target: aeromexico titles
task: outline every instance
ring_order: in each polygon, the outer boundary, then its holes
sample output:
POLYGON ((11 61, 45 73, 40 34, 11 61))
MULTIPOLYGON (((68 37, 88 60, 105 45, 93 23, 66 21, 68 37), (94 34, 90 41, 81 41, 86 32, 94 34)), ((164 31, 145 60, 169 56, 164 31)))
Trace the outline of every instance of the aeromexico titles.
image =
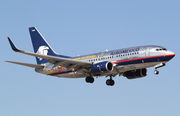
POLYGON ((163 47, 159 46, 141 46, 115 50, 103 52, 75 57, 71 57, 62 55, 58 55, 51 47, 35 27, 30 27, 29 30, 34 50, 34 53, 21 50, 17 48, 9 37, 8 38, 11 46, 14 51, 29 55, 36 57, 37 64, 32 64, 19 62, 7 61, 6 62, 22 65, 35 68, 36 72, 48 75, 67 78, 84 78, 87 83, 94 83, 94 77, 100 77, 105 76, 110 78, 105 81, 108 86, 113 86, 115 83, 113 77, 122 75, 129 79, 134 79, 144 77, 147 75, 147 70, 146 68, 150 67, 154 67, 155 69, 154 73, 157 74, 159 73, 158 68, 165 66, 165 64, 175 56, 175 54, 163 47))

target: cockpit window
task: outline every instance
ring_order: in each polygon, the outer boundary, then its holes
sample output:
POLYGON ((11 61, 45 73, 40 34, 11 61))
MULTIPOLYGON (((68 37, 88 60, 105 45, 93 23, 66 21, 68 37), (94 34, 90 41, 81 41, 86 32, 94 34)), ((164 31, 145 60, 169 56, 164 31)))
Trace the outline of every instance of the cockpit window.
POLYGON ((167 49, 165 48, 158 48, 160 49, 156 49, 156 51, 167 51, 167 49))
POLYGON ((161 48, 166 51, 168 49, 165 48, 161 48))

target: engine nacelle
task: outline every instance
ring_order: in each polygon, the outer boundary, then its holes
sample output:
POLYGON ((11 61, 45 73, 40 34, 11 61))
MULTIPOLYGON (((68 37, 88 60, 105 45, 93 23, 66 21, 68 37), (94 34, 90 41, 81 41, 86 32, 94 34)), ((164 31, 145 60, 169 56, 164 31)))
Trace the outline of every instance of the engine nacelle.
POLYGON ((91 72, 94 74, 99 74, 109 72, 113 70, 113 64, 111 62, 105 61, 104 62, 100 62, 92 65, 91 68, 91 72))
POLYGON ((123 74, 123 76, 129 78, 127 79, 132 79, 144 77, 147 75, 147 70, 145 67, 144 69, 140 69, 136 70, 128 71, 123 74))

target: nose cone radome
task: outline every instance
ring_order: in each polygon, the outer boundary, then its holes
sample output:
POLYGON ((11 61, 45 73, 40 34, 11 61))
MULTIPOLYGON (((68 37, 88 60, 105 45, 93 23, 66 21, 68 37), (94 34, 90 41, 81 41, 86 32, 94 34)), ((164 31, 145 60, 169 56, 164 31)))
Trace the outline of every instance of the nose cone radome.
POLYGON ((167 51, 166 54, 167 58, 168 56, 170 61, 175 55, 176 54, 171 51, 167 51))
POLYGON ((167 51, 167 54, 170 55, 175 56, 175 53, 171 51, 167 51))

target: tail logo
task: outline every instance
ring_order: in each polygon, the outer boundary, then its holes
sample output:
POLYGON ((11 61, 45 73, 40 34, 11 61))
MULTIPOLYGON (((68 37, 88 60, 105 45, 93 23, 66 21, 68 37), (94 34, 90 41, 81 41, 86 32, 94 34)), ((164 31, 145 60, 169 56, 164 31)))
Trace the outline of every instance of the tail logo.
MULTIPOLYGON (((40 46, 38 50, 37 49, 37 54, 43 55, 47 55, 48 53, 49 47, 45 46, 40 46)), ((41 62, 42 58, 38 57, 41 62)))

